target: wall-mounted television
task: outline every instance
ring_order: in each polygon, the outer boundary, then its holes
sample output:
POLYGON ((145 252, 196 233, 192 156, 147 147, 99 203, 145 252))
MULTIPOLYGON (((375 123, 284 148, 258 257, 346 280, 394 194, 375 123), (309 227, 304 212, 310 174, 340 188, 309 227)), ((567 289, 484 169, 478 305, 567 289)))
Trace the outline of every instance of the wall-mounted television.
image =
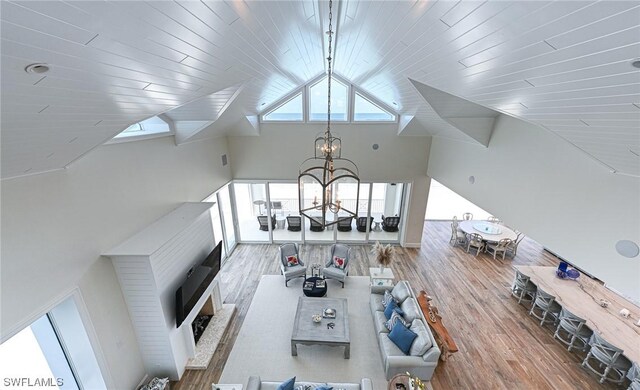
POLYGON ((176 327, 179 327, 192 310, 220 270, 221 264, 222 241, 220 241, 200 265, 195 266, 189 270, 185 281, 176 291, 176 300, 175 304, 176 318, 176 327))

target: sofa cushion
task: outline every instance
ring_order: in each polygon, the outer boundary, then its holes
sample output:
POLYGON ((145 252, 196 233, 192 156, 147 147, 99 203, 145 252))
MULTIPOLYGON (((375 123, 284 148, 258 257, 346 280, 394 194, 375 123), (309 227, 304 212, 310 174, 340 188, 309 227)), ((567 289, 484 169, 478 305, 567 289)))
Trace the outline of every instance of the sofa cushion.
POLYGON ((412 297, 406 299, 400 306, 403 312, 403 316, 407 323, 410 323, 417 318, 420 318, 420 310, 416 300, 412 297))
POLYGON ((432 346, 432 340, 431 342, 430 332, 427 327, 421 319, 415 319, 411 324, 410 328, 417 336, 412 345, 411 346, 409 354, 413 356, 421 356, 425 354, 432 346))
POLYGON ((390 331, 392 330, 396 323, 397 322, 402 322, 405 326, 409 326, 398 312, 394 311, 391 316, 389 320, 385 322, 385 327, 390 331))
POLYGON ((395 299, 388 290, 385 290, 382 299, 382 304, 386 309, 386 306, 392 301, 390 300, 395 300, 395 299))
POLYGON ((401 281, 396 284, 396 286, 392 289, 391 293, 392 295, 398 303, 402 303, 406 299, 411 296, 411 294, 408 283, 405 281, 401 281))
POLYGON ((277 390, 294 390, 294 386, 296 378, 295 376, 293 377, 288 379, 283 382, 278 386, 277 390))
POLYGON ((387 320, 387 319, 382 311, 375 311, 374 313, 373 311, 373 316, 374 326, 376 333, 387 333, 390 331, 386 328, 385 324, 387 320))
POLYGON ((376 311, 384 311, 384 306, 382 306, 382 294, 372 294, 369 298, 369 304, 371 307, 371 311, 372 313, 376 311))
POLYGON ((404 324, 400 322, 396 322, 393 328, 388 336, 405 355, 408 355, 411 347, 414 341, 417 337, 416 333, 409 329, 404 324))
POLYGON ((384 314, 387 319, 391 318, 391 314, 395 311, 402 315, 403 313, 402 308, 398 307, 396 302, 395 301, 391 301, 387 306, 384 311, 384 314))

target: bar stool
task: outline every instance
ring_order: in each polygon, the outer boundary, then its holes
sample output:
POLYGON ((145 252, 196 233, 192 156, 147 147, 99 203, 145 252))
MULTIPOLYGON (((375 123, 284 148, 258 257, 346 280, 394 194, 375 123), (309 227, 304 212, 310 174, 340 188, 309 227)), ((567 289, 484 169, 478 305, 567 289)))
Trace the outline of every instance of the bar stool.
POLYGON ((628 358, 623 355, 623 350, 615 346, 608 342, 594 331, 589 340, 590 350, 583 362, 582 366, 589 369, 601 378, 599 381, 601 384, 607 381, 619 384, 625 381, 625 377, 632 367, 632 363, 628 358), (591 359, 595 359, 598 364, 593 367, 591 359), (617 377, 611 377, 612 372, 617 377), (602 367, 605 370, 601 371, 602 367))
POLYGON ((556 326, 559 320, 560 313, 562 309, 561 305, 555 301, 555 296, 548 294, 539 287, 538 287, 536 292, 535 299, 530 310, 529 315, 533 316, 541 321, 539 326, 543 326, 545 323, 549 322, 556 326), (536 308, 540 309, 540 317, 536 312, 536 308), (546 319, 549 315, 550 320, 546 319))
POLYGON ((560 313, 558 326, 553 336, 564 344, 568 346, 568 351, 571 351, 576 346, 576 342, 583 345, 578 350, 585 351, 589 349, 589 340, 593 333, 593 332, 586 324, 586 320, 575 315, 563 307, 560 313), (566 335, 566 338, 562 335, 563 331, 566 335))
POLYGON ((521 303, 523 301, 528 302, 532 302, 536 296, 537 287, 534 283, 530 281, 530 277, 516 270, 516 274, 512 288, 512 295, 518 299, 518 303, 521 303))

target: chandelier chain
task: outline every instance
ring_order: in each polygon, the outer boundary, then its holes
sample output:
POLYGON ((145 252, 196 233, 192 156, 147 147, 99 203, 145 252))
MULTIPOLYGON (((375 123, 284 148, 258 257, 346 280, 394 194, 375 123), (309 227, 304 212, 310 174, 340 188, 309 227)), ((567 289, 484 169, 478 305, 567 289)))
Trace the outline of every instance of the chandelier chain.
MULTIPOLYGON (((333 34, 332 27, 332 0, 329 0, 329 19, 328 42, 328 55, 327 59, 328 63, 328 85, 327 87, 328 91, 327 128, 327 138, 331 135, 330 131, 331 117, 331 93, 332 71, 332 38, 333 34)), ((331 147, 331 145, 328 146, 331 147)))

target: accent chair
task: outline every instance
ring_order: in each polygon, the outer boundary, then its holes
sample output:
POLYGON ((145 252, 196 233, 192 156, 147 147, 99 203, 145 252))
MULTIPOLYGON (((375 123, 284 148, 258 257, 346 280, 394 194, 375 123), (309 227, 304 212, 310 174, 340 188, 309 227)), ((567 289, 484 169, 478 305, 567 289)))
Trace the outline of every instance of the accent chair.
POLYGON ((301 231, 301 217, 299 216, 287 216, 286 218, 288 227, 286 228, 290 231, 301 231))
POLYGON ((330 251, 330 257, 322 271, 323 277, 337 280, 342 283, 342 287, 344 288, 344 283, 348 274, 349 269, 350 249, 348 246, 340 244, 332 244, 330 251), (334 259, 335 258, 343 259, 344 265, 342 269, 335 264, 334 259))
MULTIPOLYGON (((356 222, 356 227, 359 232, 366 232, 367 228, 367 217, 358 217, 356 222)), ((373 231, 372 226, 374 219, 373 217, 369 217, 369 231, 373 231)))
POLYGON ((298 249, 298 245, 295 243, 284 243, 279 248, 279 256, 281 272, 284 276, 285 280, 285 286, 287 286, 288 281, 295 278, 300 277, 306 278, 306 274, 307 268, 304 264, 300 258, 298 249), (289 265, 287 258, 291 256, 296 256, 298 261, 298 265, 289 265))
POLYGON ((396 216, 392 217, 386 217, 382 216, 382 229, 387 232, 396 232, 399 230, 398 228, 400 220, 400 217, 396 216))
POLYGON ((351 231, 352 229, 352 223, 353 217, 343 218, 338 217, 337 230, 343 232, 351 231))
POLYGON ((309 230, 312 231, 316 232, 320 232, 324 231, 324 227, 314 219, 313 218, 309 218, 310 225, 309 230))
MULTIPOLYGON (((260 230, 264 231, 268 231, 269 230, 268 225, 268 216, 267 216, 262 215, 257 217, 260 226, 260 230)), ((274 214, 271 218, 271 221, 272 229, 275 229, 276 225, 276 219, 274 214)))

